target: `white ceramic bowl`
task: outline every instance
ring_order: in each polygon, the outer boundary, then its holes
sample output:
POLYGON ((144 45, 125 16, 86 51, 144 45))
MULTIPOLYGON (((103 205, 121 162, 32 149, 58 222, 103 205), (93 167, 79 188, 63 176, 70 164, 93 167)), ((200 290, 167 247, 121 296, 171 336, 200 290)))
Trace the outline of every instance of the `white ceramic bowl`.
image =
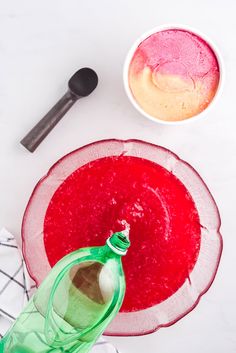
POLYGON ((167 125, 180 125, 197 120, 205 116, 216 102, 221 94, 223 85, 224 77, 224 70, 222 58, 217 48, 213 42, 204 34, 196 30, 191 27, 183 25, 163 25, 154 28, 147 32, 143 34, 134 42, 129 51, 126 57, 124 65, 123 74, 123 80, 126 93, 129 99, 133 105, 142 115, 155 122, 167 125), (178 121, 168 121, 159 119, 149 114, 144 110, 140 106, 134 97, 130 88, 129 83, 129 79, 128 75, 129 71, 129 67, 134 54, 139 45, 147 38, 153 34, 167 29, 181 29, 192 33, 203 39, 209 46, 213 51, 218 61, 220 74, 218 87, 215 95, 210 103, 203 111, 198 114, 186 119, 178 121))

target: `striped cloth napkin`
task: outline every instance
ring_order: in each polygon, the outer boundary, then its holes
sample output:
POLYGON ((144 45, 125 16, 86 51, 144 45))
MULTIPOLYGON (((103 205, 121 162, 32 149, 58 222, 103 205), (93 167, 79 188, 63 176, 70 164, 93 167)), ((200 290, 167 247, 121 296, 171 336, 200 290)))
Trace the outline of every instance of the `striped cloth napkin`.
MULTIPOLYGON (((28 301, 33 292, 36 287, 28 274, 22 254, 18 247, 14 237, 10 232, 3 228, 0 232, 0 338, 3 336, 14 322, 28 301)), ((110 343, 101 337, 90 352, 93 353, 119 353, 119 351, 110 343)))

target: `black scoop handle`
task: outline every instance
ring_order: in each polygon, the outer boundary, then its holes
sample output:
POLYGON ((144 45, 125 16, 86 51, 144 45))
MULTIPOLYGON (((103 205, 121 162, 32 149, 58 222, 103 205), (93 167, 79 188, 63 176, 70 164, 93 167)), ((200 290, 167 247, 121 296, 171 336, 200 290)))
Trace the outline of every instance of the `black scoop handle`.
POLYGON ((51 109, 37 124, 20 142, 25 148, 31 152, 34 152, 39 145, 49 133, 76 101, 79 97, 75 95, 69 90, 51 109))

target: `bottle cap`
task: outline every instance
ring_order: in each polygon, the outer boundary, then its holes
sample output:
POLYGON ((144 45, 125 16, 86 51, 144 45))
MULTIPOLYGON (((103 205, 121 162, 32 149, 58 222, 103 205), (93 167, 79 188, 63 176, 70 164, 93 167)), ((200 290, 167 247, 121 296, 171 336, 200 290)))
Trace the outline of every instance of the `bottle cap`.
POLYGON ((110 249, 117 254, 122 256, 126 254, 128 249, 130 245, 130 242, 128 238, 125 233, 126 232, 116 232, 109 238, 108 238, 106 242, 110 249))

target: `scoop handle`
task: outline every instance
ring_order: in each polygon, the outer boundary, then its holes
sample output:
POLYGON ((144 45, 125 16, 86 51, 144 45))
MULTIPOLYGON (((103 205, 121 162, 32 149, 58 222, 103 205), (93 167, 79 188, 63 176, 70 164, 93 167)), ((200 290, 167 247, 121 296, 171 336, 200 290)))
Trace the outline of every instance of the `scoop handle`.
POLYGON ((20 142, 25 148, 31 152, 34 152, 35 150, 44 139, 60 120, 76 101, 80 97, 74 95, 69 89, 65 94, 51 109, 32 129, 20 142))

